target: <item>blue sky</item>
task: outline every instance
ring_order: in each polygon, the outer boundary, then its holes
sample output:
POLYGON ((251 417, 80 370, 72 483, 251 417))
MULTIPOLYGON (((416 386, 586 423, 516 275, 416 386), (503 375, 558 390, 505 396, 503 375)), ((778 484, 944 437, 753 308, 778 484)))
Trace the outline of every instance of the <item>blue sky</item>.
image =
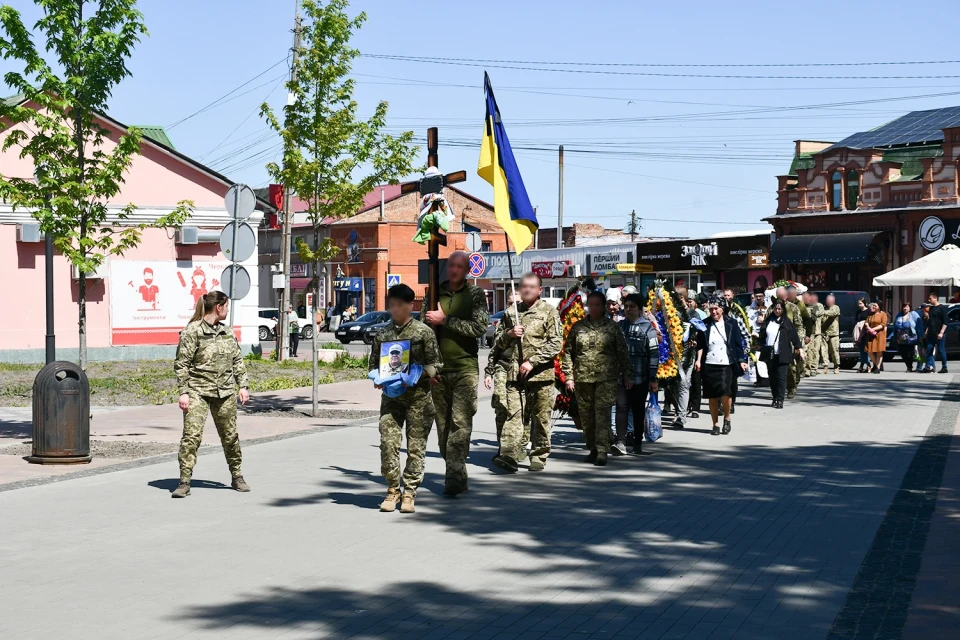
MULTIPOLYGON (((556 66, 573 72, 551 72, 545 64, 513 64, 535 69, 508 69, 486 64, 530 195, 544 227, 557 224, 557 145, 566 145, 565 222, 595 222, 621 228, 635 208, 648 235, 697 235, 762 227, 757 221, 775 212, 776 175, 787 172, 795 139, 835 140, 878 125, 908 111, 960 104, 960 64, 776 67, 707 67, 702 65, 761 65, 927 61, 960 58, 948 30, 935 28, 960 18, 956 0, 932 0, 905 25, 903 2, 832 3, 828 9, 778 3, 689 1, 685 3, 609 2, 397 2, 357 1, 351 9, 367 11, 368 21, 353 43, 365 54, 550 62, 695 65, 690 67, 556 66), (785 79, 652 76, 648 74, 791 76, 785 79), (782 109, 902 97, 910 99, 786 110, 782 109), (957 92, 957 96, 910 97, 957 92)), ((140 5, 152 35, 138 47, 130 64, 133 76, 115 91, 110 113, 127 124, 173 125, 284 59, 292 42, 294 0, 143 0, 140 5)), ((361 111, 368 114, 379 99, 389 100, 391 130, 412 129, 421 138, 430 124, 440 128, 442 170, 468 169, 467 190, 489 200, 493 192, 475 173, 483 112, 483 66, 432 64, 363 57, 354 65, 361 111)), ((277 140, 270 137, 255 110, 265 98, 278 108, 284 103, 283 62, 235 93, 232 99, 169 128, 177 149, 255 187, 269 182, 263 164, 279 156, 277 140)), ((32 2, 12 2, 32 24, 38 14, 32 2)))

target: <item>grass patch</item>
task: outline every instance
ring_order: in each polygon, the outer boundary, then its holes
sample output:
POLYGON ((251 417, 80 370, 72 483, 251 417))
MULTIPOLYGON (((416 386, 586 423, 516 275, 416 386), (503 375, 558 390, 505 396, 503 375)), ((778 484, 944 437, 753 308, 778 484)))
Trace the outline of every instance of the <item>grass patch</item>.
MULTIPOLYGON (((177 385, 170 360, 159 361, 142 361, 96 362, 89 365, 87 372, 91 395, 91 403, 96 406, 129 406, 163 404, 177 401, 177 385)), ((308 359, 293 359, 278 363, 268 358, 247 358, 246 363, 252 393, 312 386, 312 362, 308 359)), ((43 365, 15 364, 1 364, 0 369, 0 406, 31 406, 33 380, 43 365)), ((364 378, 366 374, 366 359, 353 357, 344 352, 334 363, 319 362, 319 385, 364 378)))
POLYGON ((325 349, 338 350, 345 351, 345 345, 338 342, 327 342, 319 345, 318 349, 325 349))

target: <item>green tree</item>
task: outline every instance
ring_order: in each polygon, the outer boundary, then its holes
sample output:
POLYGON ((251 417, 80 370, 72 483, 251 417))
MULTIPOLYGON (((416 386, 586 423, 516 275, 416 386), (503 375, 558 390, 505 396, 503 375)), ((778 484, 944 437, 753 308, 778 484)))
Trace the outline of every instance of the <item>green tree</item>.
POLYGON ((320 238, 324 219, 340 219, 356 214, 365 196, 377 184, 394 183, 419 168, 414 165, 418 149, 413 144, 413 132, 409 131, 396 136, 385 133, 388 104, 380 101, 368 119, 358 118, 358 104, 353 98, 355 83, 349 76, 353 61, 360 53, 349 45, 350 39, 366 20, 364 12, 352 18, 347 14, 348 0, 301 0, 305 20, 297 24, 297 39, 291 80, 287 85, 290 96, 282 119, 264 102, 260 114, 281 137, 283 144, 283 164, 271 163, 266 166, 273 179, 306 203, 308 218, 313 227, 312 243, 298 241, 297 250, 303 262, 313 265, 315 301, 318 305, 318 277, 324 264, 340 251, 329 238, 320 238))
POLYGON ((86 367, 86 274, 93 272, 111 255, 120 255, 139 244, 142 232, 147 226, 178 227, 192 213, 192 202, 182 200, 173 211, 149 225, 131 221, 136 206, 111 207, 109 203, 118 196, 133 157, 139 154, 142 132, 135 128, 119 133, 109 131, 101 123, 114 87, 130 74, 127 63, 135 46, 147 32, 135 0, 34 0, 44 11, 33 30, 43 41, 47 59, 35 44, 19 13, 9 5, 0 6, 0 56, 23 63, 23 70, 6 73, 3 80, 19 97, 0 102, 0 113, 6 133, 2 146, 3 151, 31 159, 36 170, 36 179, 0 176, 0 195, 16 209, 30 210, 44 233, 53 235, 56 248, 79 270, 79 365, 86 367))

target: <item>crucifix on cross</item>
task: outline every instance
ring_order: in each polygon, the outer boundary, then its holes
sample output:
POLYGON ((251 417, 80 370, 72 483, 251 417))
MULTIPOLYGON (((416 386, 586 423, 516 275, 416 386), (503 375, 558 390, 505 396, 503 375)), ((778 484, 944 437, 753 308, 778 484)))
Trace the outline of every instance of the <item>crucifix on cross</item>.
MULTIPOLYGON (((427 132, 428 170, 422 179, 401 184, 401 193, 409 193, 418 192, 421 196, 441 192, 446 185, 465 182, 467 178, 467 172, 463 170, 444 175, 436 171, 429 171, 438 167, 438 127, 430 127, 427 132)), ((434 310, 438 309, 439 297, 440 273, 439 246, 447 246, 447 237, 438 229, 434 229, 428 242, 428 291, 427 310, 434 310)))

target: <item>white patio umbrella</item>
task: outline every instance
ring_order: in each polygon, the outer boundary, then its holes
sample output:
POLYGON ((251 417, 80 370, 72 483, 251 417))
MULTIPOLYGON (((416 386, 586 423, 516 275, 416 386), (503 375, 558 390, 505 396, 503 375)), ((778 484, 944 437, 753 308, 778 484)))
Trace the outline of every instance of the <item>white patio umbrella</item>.
POLYGON ((873 286, 960 286, 960 247, 949 244, 936 251, 885 274, 874 278, 873 286))

